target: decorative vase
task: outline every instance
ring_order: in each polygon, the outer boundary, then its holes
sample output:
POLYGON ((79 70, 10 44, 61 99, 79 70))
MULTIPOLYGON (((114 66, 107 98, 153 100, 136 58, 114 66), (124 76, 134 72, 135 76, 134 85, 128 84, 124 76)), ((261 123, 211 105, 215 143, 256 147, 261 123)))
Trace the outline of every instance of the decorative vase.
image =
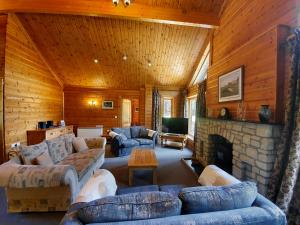
POLYGON ((261 123, 268 123, 271 118, 272 114, 271 110, 269 109, 269 105, 261 105, 261 107, 259 113, 259 118, 261 123))

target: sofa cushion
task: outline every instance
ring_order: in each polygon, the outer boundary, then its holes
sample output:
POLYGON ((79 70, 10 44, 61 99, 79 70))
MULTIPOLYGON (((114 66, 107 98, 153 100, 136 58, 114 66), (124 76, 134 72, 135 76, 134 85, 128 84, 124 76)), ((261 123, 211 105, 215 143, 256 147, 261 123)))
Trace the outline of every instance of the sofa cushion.
POLYGON ((163 185, 159 187, 159 190, 163 192, 166 192, 172 194, 172 195, 177 197, 181 191, 184 187, 184 185, 163 185))
POLYGON ((152 145, 153 143, 153 141, 149 139, 141 138, 137 138, 135 139, 138 143, 139 142, 140 145, 152 145))
POLYGON ((140 130, 144 127, 140 126, 133 126, 131 127, 130 128, 131 134, 131 138, 139 138, 140 136, 140 130))
POLYGON ((180 215, 181 209, 181 201, 176 197, 174 197, 170 194, 162 192, 140 192, 131 194, 108 197, 97 200, 84 204, 78 211, 78 217, 84 224, 126 221, 149 219, 167 217, 171 216, 180 215))
POLYGON ((35 158, 35 160, 37 165, 46 166, 50 166, 54 165, 54 164, 48 152, 48 151, 45 152, 35 158))
POLYGON ((131 139, 131 133, 130 128, 112 128, 112 132, 113 131, 119 134, 123 133, 128 139, 131 139))
POLYGON ((67 155, 68 157, 68 153, 66 149, 65 140, 63 136, 62 136, 49 140, 46 141, 48 146, 50 156, 55 164, 59 162, 65 158, 67 155))
POLYGON ((124 141, 123 141, 121 145, 121 147, 130 147, 139 146, 139 142, 133 139, 128 139, 124 141))
POLYGON ((101 148, 103 146, 103 142, 102 138, 97 137, 95 138, 84 138, 84 140, 86 144, 88 147, 88 149, 101 148))
POLYGON ((146 185, 144 186, 131 187, 125 188, 121 188, 117 190, 117 195, 121 195, 134 193, 141 192, 146 192, 159 191, 159 189, 158 185, 146 185))
POLYGON ((68 154, 72 154, 74 152, 73 143, 72 145, 73 141, 73 140, 75 137, 74 133, 70 134, 65 134, 64 137, 65 139, 66 149, 68 153, 68 154))
POLYGON ((89 169, 95 162, 99 157, 105 153, 105 150, 103 149, 89 149, 77 153, 73 153, 73 154, 67 156, 65 159, 58 163, 58 165, 73 165, 78 175, 79 180, 82 178, 89 169))
POLYGON ((209 212, 229 210, 250 207, 256 198, 257 196, 257 188, 255 183, 251 182, 241 182, 241 183, 225 186, 201 186, 197 187, 185 188, 180 192, 179 197, 182 201, 183 205, 183 214, 191 214, 209 212))
POLYGON ((88 149, 88 147, 83 137, 77 137, 73 139, 73 143, 72 143, 76 152, 78 152, 83 151, 88 149))
POLYGON ((33 160, 38 156, 45 152, 48 152, 48 145, 45 143, 47 142, 42 142, 42 143, 34 145, 28 146, 21 145, 20 148, 20 153, 23 161, 25 165, 31 165, 33 164, 32 161, 33 160))
POLYGON ((126 134, 120 133, 119 135, 121 139, 122 142, 128 140, 128 138, 124 135, 126 134))
POLYGON ((144 127, 143 126, 140 130, 139 138, 149 138, 148 133, 148 129, 147 129, 144 127))

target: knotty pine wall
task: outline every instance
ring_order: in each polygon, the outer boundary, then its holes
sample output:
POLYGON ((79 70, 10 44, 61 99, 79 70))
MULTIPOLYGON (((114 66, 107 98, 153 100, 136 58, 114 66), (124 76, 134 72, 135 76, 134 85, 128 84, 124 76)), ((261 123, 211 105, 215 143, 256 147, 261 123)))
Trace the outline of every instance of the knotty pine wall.
POLYGON ((281 84, 285 82, 288 78, 287 73, 282 71, 283 61, 281 60, 283 51, 280 44, 285 38, 286 27, 277 26, 281 24, 295 27, 297 22, 297 9, 295 0, 255 0, 251 1, 243 0, 230 0, 222 16, 220 26, 215 32, 213 38, 212 66, 210 68, 208 74, 207 105, 210 116, 217 117, 221 107, 228 107, 235 119, 238 102, 218 103, 218 77, 221 75, 242 65, 245 65, 244 88, 244 100, 247 108, 246 119, 253 121, 258 121, 258 113, 261 104, 269 104, 273 112, 273 122, 282 122, 283 116, 284 101, 280 98, 285 92, 284 88, 281 84))
POLYGON ((145 102, 144 89, 136 90, 124 90, 102 89, 88 88, 66 87, 64 90, 64 116, 66 124, 72 124, 76 126, 87 126, 104 125, 104 132, 109 129, 121 126, 121 117, 122 109, 121 107, 122 99, 128 99, 132 101, 132 108, 139 108, 139 112, 133 112, 132 123, 144 125, 145 123, 145 102), (114 102, 114 109, 102 109, 102 104, 103 100, 109 100, 114 102), (93 100, 97 103, 95 107, 89 106, 88 102, 93 100))
POLYGON ((62 89, 36 51, 31 41, 21 27, 16 18, 9 15, 8 19, 6 40, 5 61, 5 97, 4 101, 5 107, 5 141, 6 149, 10 148, 11 144, 19 141, 26 145, 26 130, 35 129, 38 121, 44 121, 49 120, 58 121, 62 119, 63 103, 62 99, 63 95, 62 89))

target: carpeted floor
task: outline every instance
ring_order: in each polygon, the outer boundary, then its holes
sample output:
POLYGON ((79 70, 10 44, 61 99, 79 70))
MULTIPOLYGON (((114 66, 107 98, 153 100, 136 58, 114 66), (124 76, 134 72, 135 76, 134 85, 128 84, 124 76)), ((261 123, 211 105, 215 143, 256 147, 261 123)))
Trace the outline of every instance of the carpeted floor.
MULTIPOLYGON (((188 186, 192 186, 197 185, 197 181, 196 177, 191 170, 187 168, 181 160, 180 158, 191 157, 192 153, 190 150, 186 149, 182 151, 174 149, 156 147, 156 155, 159 162, 158 173, 158 184, 182 184, 188 186)), ((49 213, 28 213, 6 214, 6 199, 4 189, 0 187, 0 225, 58 225, 64 214, 63 212, 49 213)), ((127 186, 128 182, 128 176, 127 163, 128 157, 122 157, 118 158, 110 157, 108 153, 103 168, 110 170, 116 178, 119 187, 127 186)), ((152 179, 152 175, 150 171, 142 171, 134 173, 134 185, 144 185, 151 184, 152 179)))

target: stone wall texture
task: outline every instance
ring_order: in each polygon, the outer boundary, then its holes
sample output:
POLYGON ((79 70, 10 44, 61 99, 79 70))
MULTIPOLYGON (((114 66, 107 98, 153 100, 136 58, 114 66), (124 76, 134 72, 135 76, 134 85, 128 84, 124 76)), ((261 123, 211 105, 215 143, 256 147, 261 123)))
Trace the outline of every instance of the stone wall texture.
POLYGON ((220 120, 216 119, 200 118, 197 123, 196 158, 205 166, 210 164, 214 164, 215 153, 211 135, 221 135, 233 144, 233 174, 237 179, 255 181, 258 185, 259 193, 265 194, 267 190, 268 184, 275 160, 276 154, 275 146, 279 141, 282 127, 278 125, 253 123, 236 121, 220 120))

